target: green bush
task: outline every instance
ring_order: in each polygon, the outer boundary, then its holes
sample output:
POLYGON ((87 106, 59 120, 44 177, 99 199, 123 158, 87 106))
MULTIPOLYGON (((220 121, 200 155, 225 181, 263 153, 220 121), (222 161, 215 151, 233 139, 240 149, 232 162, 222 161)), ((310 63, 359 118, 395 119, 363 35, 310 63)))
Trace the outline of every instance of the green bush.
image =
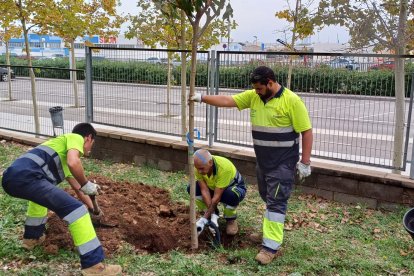
MULTIPOLYGON (((395 96, 394 72, 390 70, 377 70, 361 72, 344 69, 333 69, 326 65, 321 65, 317 67, 294 67, 292 72, 291 89, 296 92, 302 92, 332 94, 342 94, 376 96, 395 96)), ((107 59, 92 59, 93 68, 92 77, 94 81, 149 84, 154 85, 167 85, 168 69, 165 64, 155 64, 139 61, 115 61, 107 59)), ((251 63, 238 66, 219 66, 219 88, 249 89, 251 85, 249 81, 251 71, 258 66, 261 62, 251 63)), ((46 68, 38 68, 34 70, 37 77, 64 79, 70 79, 70 74, 68 70, 60 70, 56 68, 69 69, 69 58, 57 58, 55 59, 33 60, 33 66, 46 68)), ((204 63, 197 64, 196 86, 203 87, 208 86, 208 65, 204 63)), ((28 61, 11 57, 11 63, 17 76, 29 76, 28 68, 18 66, 26 66, 28 61)), ((273 65, 273 69, 279 82, 283 84, 287 84, 288 66, 273 65)), ((410 95, 412 76, 414 72, 414 63, 406 63, 406 97, 410 95)), ((172 67, 172 85, 181 85, 181 67, 172 67)), ((85 60, 78 60, 76 64, 78 70, 77 79, 84 79, 85 60)), ((188 64, 186 77, 188 86, 190 77, 190 67, 188 64)), ((5 64, 5 57, 0 55, 0 64, 5 64)))

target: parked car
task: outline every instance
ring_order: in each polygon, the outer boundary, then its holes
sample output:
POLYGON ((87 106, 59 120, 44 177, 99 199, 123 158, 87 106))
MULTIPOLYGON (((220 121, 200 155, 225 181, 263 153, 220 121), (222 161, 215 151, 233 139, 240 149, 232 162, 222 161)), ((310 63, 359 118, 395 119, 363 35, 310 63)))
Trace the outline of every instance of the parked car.
POLYGON ((50 58, 53 59, 57 59, 63 58, 67 57, 63 54, 52 54, 50 58))
MULTIPOLYGON (((8 70, 9 69, 5 68, 0 67, 0 81, 8 81, 8 70)), ((11 79, 15 79, 15 75, 13 71, 14 70, 10 70, 11 75, 11 79)))
POLYGON ((369 70, 394 70, 395 68, 395 64, 394 60, 389 60, 382 63, 373 65, 374 66, 369 67, 369 70))
POLYGON ((350 70, 358 70, 360 69, 360 65, 357 61, 356 63, 354 60, 345 59, 347 58, 338 57, 328 62, 327 65, 331 67, 332 68, 342 68, 350 70))
MULTIPOLYGON (((172 66, 175 67, 179 66, 181 65, 181 61, 174 59, 172 59, 171 62, 172 66)), ((168 63, 168 58, 162 58, 160 59, 161 63, 162 64, 163 64, 167 65, 168 63)))
POLYGON ((154 64, 160 64, 162 63, 160 58, 156 57, 151 57, 147 59, 146 62, 154 64))
MULTIPOLYGON (((15 56, 15 58, 19 59, 28 60, 29 58, 29 56, 27 55, 22 55, 18 56, 15 56)), ((35 56, 30 56, 31 60, 36 60, 39 58, 35 56)))

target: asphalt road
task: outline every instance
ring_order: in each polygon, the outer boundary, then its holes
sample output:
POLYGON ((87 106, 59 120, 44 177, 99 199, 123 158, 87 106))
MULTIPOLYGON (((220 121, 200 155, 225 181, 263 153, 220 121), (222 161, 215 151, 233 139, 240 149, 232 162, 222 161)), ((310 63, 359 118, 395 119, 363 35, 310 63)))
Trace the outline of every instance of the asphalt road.
MULTIPOLYGON (((324 157, 391 166, 395 113, 394 101, 389 98, 374 97, 303 94, 299 93, 308 107, 314 130, 314 154, 324 157)), ((167 88, 163 86, 94 82, 93 86, 94 122, 98 123, 168 134, 179 135, 181 128, 181 87, 172 87, 168 97, 167 88)), ((37 99, 41 120, 42 132, 51 134, 52 128, 48 108, 57 105, 64 107, 64 118, 67 131, 78 122, 85 121, 85 106, 84 83, 79 80, 78 85, 80 108, 74 108, 73 88, 70 81, 36 79, 37 99)), ((7 83, 0 82, 0 127, 20 130, 29 132, 34 131, 32 101, 29 78, 18 78, 12 82, 12 101, 8 101, 7 83)), ((249 114, 246 110, 240 112, 236 109, 221 108, 217 110, 218 117, 216 139, 221 142, 245 145, 251 145, 249 114)), ((202 136, 206 138, 207 108, 205 104, 196 104, 195 115, 195 125, 200 131, 202 136)), ((228 95, 242 91, 221 89, 220 93, 228 95)), ((198 88, 198 92, 207 93, 207 88, 198 88)), ((406 100, 406 117, 408 117, 409 102, 406 100)), ((412 137, 408 153, 411 160, 412 137)), ((411 124, 411 138, 413 133, 411 124)))

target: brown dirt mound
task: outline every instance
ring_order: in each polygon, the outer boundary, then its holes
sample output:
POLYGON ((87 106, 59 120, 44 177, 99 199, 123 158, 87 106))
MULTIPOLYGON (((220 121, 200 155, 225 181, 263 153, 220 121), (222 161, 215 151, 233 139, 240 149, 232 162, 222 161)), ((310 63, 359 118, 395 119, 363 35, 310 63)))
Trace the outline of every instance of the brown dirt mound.
MULTIPOLYGON (((191 249, 191 238, 189 216, 189 207, 182 204, 171 202, 168 191, 140 183, 116 182, 97 176, 92 178, 101 186, 100 194, 96 197, 99 205, 104 213, 103 225, 94 227, 106 253, 110 255, 117 251, 124 241, 133 245, 137 251, 153 253, 158 252, 163 253, 173 249, 187 251, 191 249)), ((53 213, 50 214, 46 233, 47 237, 43 246, 46 252, 55 253, 57 248, 62 248, 73 250, 74 246, 66 224, 53 213)), ((224 228, 226 223, 221 220, 222 243, 224 247, 242 247, 251 246, 248 240, 239 235, 232 237, 226 236, 224 228)), ((200 235, 199 247, 201 250, 209 248, 210 243, 206 235, 200 235)), ((73 194, 72 190, 67 191, 73 194)))

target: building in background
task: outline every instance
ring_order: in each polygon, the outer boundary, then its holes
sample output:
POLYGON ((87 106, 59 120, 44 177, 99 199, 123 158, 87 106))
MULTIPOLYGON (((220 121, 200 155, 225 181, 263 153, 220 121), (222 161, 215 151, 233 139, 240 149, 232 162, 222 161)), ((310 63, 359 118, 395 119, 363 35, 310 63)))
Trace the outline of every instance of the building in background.
MULTIPOLYGON (((47 57, 55 55, 65 55, 65 50, 63 46, 63 40, 57 36, 47 35, 29 34, 28 37, 32 56, 37 57, 47 57)), ((25 41, 23 36, 19 38, 14 38, 10 39, 9 44, 9 50, 12 56, 25 56, 25 41)), ((6 50, 5 43, 3 42, 0 48, 0 53, 4 54, 6 50)))
MULTIPOLYGON (((34 59, 64 57, 69 57, 69 50, 68 45, 66 45, 62 38, 56 36, 50 35, 28 34, 31 55, 34 59)), ((75 40, 74 48, 75 48, 75 57, 85 57, 85 41, 88 41, 93 44, 96 45, 115 48, 142 48, 144 47, 140 41, 126 39, 124 36, 114 37, 91 36, 89 37, 79 38, 75 40)), ((25 57, 26 56, 24 43, 25 45, 24 36, 10 39, 9 44, 9 49, 11 56, 25 57)), ((5 54, 6 50, 5 43, 0 41, 0 55, 5 54)))

